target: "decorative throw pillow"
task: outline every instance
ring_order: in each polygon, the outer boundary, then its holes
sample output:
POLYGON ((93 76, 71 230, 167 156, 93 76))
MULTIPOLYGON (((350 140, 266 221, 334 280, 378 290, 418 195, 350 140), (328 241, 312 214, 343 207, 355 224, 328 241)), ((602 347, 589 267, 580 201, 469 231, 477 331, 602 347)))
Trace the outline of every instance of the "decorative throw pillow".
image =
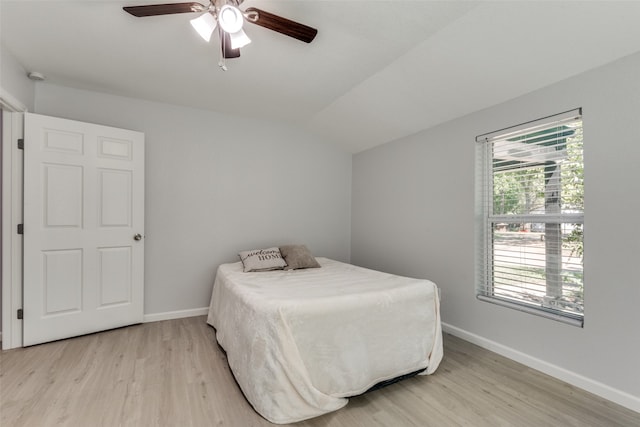
POLYGON ((286 245, 280 247, 280 251, 287 265, 286 264, 285 270, 312 268, 317 268, 321 267, 305 245, 286 245))
POLYGON ((239 256, 242 262, 244 272, 265 271, 282 269, 288 265, 285 262, 278 247, 272 247, 265 249, 259 249, 239 252, 239 256))

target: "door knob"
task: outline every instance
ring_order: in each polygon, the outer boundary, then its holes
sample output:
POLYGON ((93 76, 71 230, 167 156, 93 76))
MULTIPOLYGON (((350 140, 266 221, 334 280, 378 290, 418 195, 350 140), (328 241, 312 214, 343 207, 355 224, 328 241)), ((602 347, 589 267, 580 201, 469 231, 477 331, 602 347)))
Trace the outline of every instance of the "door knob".
POLYGON ((139 234, 135 234, 134 236, 134 240, 138 241, 142 239, 142 235, 138 233, 139 234))

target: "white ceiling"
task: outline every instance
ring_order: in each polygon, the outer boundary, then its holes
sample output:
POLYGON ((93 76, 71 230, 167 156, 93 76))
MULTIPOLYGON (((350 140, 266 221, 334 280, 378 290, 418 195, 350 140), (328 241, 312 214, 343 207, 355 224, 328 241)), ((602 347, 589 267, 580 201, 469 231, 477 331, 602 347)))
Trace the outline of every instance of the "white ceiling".
POLYGON ((218 69, 218 40, 206 44, 187 22, 198 14, 136 18, 122 11, 122 6, 167 3, 172 0, 90 0, 60 1, 0 0, 0 33, 3 49, 7 49, 28 70, 44 73, 50 83, 270 120, 285 120, 321 134, 353 153, 364 150, 523 94, 619 58, 640 51, 640 1, 522 1, 338 0, 246 0, 242 8, 254 6, 319 29, 318 37, 309 45, 248 23, 246 31, 254 42, 242 49, 242 58, 227 61, 228 72, 218 69))

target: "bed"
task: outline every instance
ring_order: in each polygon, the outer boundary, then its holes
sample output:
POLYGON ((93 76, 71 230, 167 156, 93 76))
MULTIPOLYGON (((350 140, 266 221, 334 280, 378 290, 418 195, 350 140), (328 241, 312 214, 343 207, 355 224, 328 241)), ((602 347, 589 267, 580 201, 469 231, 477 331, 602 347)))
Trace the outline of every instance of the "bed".
POLYGON ((215 279, 207 322, 215 328, 217 341, 226 353, 229 365, 245 397, 258 413, 271 422, 278 424, 296 422, 337 410, 347 404, 349 397, 361 394, 380 383, 420 371, 421 375, 431 374, 436 370, 443 356, 437 285, 430 281, 403 277, 367 269, 325 258, 317 257, 320 267, 286 271, 281 270, 244 273, 241 262, 219 265, 215 279))

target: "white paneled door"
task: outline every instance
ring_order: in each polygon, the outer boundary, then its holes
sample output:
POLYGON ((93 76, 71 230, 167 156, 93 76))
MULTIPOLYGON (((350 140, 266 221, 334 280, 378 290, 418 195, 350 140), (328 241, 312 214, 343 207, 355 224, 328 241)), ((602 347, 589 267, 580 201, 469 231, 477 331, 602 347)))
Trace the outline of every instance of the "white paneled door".
POLYGON ((23 346, 26 346, 142 322, 143 317, 144 235, 144 134, 132 131, 27 113, 25 117, 24 148, 24 258, 23 346))

